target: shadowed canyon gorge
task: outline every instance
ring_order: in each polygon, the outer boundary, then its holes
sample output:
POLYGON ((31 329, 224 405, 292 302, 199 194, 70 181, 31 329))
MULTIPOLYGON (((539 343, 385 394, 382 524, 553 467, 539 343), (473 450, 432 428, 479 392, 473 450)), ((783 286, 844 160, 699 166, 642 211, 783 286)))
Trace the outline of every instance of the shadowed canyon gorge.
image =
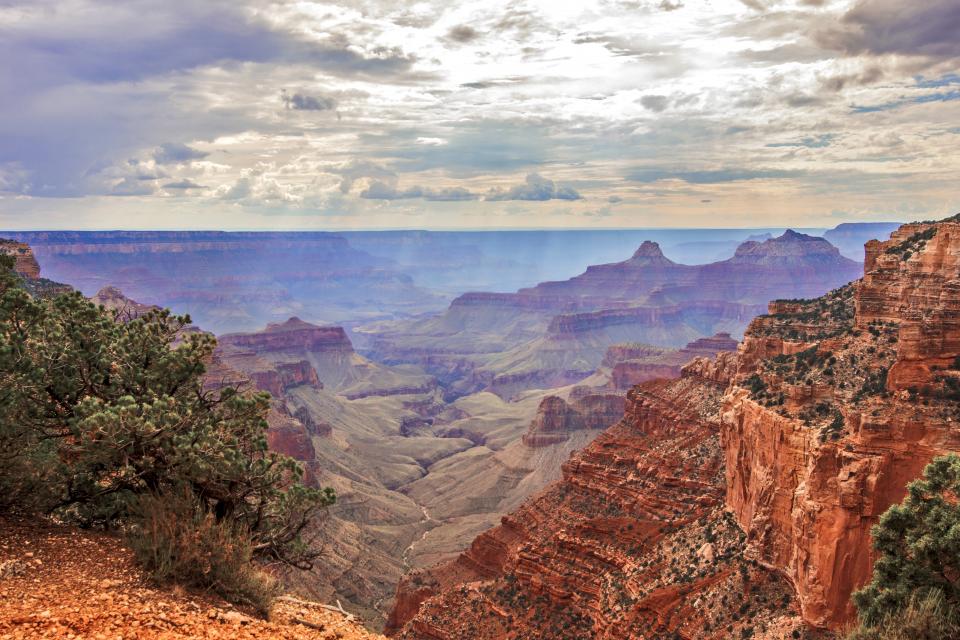
POLYGON ((327 601, 339 600, 373 626, 402 639, 507 638, 654 638, 817 637, 852 620, 850 593, 870 576, 869 528, 935 454, 958 449, 955 358, 960 354, 960 302, 954 301, 960 248, 960 222, 904 224, 886 241, 871 240, 859 254, 850 248, 879 229, 847 224, 819 235, 788 230, 745 230, 737 240, 692 234, 649 240, 657 231, 598 242, 600 256, 633 244, 622 259, 587 261, 564 280, 563 244, 545 250, 543 282, 523 282, 526 264, 537 261, 536 251, 514 252, 530 235, 498 242, 466 233, 398 232, 391 233, 49 232, 9 233, 0 250, 16 257, 16 270, 37 289, 63 287, 39 275, 68 283, 128 321, 158 305, 193 316, 191 331, 211 331, 219 340, 205 377, 209 389, 233 385, 270 392, 268 446, 303 463, 309 484, 334 487, 340 499, 323 518, 324 558, 311 573, 287 576, 297 590, 327 601), (699 264, 679 258, 707 254, 705 243, 722 259, 699 264), (444 283, 443 276, 458 259, 474 262, 444 283))

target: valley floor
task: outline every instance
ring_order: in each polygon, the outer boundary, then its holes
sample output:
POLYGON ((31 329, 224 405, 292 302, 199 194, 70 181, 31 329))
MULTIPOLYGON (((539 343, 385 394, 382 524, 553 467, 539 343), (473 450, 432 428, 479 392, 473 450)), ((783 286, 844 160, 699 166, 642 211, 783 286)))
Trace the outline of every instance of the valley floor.
POLYGON ((117 537, 29 520, 0 517, 0 640, 43 638, 71 640, 168 640, 194 638, 244 640, 381 640, 341 613, 328 610, 319 604, 286 597, 279 598, 270 621, 252 617, 209 595, 175 588, 167 589, 153 585, 133 562, 132 554, 117 537))

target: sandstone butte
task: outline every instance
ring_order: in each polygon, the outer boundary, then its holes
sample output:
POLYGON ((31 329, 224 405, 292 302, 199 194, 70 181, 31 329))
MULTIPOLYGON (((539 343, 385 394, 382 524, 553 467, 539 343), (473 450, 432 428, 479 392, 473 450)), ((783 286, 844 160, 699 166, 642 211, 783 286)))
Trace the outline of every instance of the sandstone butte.
POLYGON ((116 536, 54 525, 43 521, 0 518, 0 637, 4 640, 44 638, 54 640, 106 639, 169 640, 207 639, 254 640, 384 640, 382 636, 367 632, 353 617, 330 609, 325 605, 288 596, 280 597, 267 621, 206 594, 155 585, 137 568, 131 553, 116 536))
POLYGON ((855 617, 849 595, 869 579, 873 560, 869 530, 882 513, 905 495, 905 486, 935 456, 960 447, 960 216, 939 222, 904 225, 886 241, 867 243, 864 278, 815 299, 771 302, 768 314, 754 319, 737 351, 692 360, 677 379, 644 382, 627 393, 625 418, 563 464, 563 477, 479 537, 454 561, 407 574, 399 586, 387 633, 403 639, 720 638, 827 638, 855 617))

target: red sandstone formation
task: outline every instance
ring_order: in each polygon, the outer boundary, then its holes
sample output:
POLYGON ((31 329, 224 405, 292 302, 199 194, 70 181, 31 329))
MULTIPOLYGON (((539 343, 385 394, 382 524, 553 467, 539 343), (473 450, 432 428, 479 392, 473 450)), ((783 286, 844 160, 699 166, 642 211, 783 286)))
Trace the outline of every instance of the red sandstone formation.
POLYGON ((674 378, 680 375, 681 367, 696 357, 713 356, 719 353, 736 350, 738 342, 731 337, 729 333, 719 333, 711 337, 701 338, 689 343, 682 349, 675 351, 654 348, 644 345, 615 345, 609 348, 603 364, 611 368, 611 381, 615 390, 624 391, 640 383, 659 378, 674 378))
POLYGON ((960 224, 952 222, 903 226, 889 241, 868 243, 864 279, 819 300, 773 304, 770 316, 757 319, 748 331, 741 350, 737 381, 724 399, 723 434, 727 465, 727 503, 746 532, 758 560, 784 571, 795 586, 805 619, 814 625, 838 628, 853 617, 849 594, 869 579, 871 564, 869 529, 890 505, 904 498, 905 486, 936 455, 960 448, 960 431, 956 428, 958 379, 953 362, 960 353, 960 305, 956 296, 960 250, 960 224))
MULTIPOLYGON (((204 377, 204 390, 213 394, 224 387, 234 387, 246 392, 255 388, 270 391, 273 398, 267 417, 267 442, 270 449, 284 454, 304 463, 304 483, 316 485, 317 477, 316 452, 310 436, 328 437, 331 432, 330 424, 316 421, 305 406, 291 414, 281 394, 274 394, 272 389, 261 386, 264 380, 274 381, 282 378, 276 370, 264 369, 262 360, 256 370, 248 372, 235 368, 236 360, 225 360, 219 352, 214 354, 207 367, 204 377), (273 376, 266 375, 272 370, 273 376)), ((315 372, 311 378, 315 379, 315 372)))
POLYGON ((283 323, 269 324, 265 330, 255 333, 229 334, 219 337, 220 344, 226 347, 249 349, 259 352, 279 352, 294 351, 352 353, 353 347, 342 327, 333 326, 327 327, 316 326, 294 317, 283 323))
MULTIPOLYGON (((683 368, 681 380, 647 382, 629 392, 625 418, 564 465, 564 479, 504 518, 501 526, 484 533, 456 561, 408 576, 400 585, 389 629, 400 638, 664 638, 786 637, 803 622, 805 638, 818 628, 841 629, 854 615, 849 595, 869 578, 872 564, 869 529, 933 457, 960 447, 960 218, 933 224, 905 225, 887 242, 868 243, 864 279, 812 300, 778 301, 752 323, 737 353, 723 352, 714 359, 699 357, 683 368), (747 562, 742 583, 730 582, 729 560, 747 562), (766 590, 785 586, 775 576, 784 576, 789 586, 773 599, 766 590), (725 531, 724 513, 731 514, 737 526, 725 531), (728 597, 715 600, 716 587, 728 597)), ((559 420, 542 425, 561 427, 570 422, 565 408, 551 400, 559 420)), ((750 247, 738 258, 764 261, 750 247)))
POLYGON ((548 396, 542 400, 536 416, 532 422, 527 433, 522 438, 523 443, 532 448, 542 447, 566 441, 571 432, 579 430, 603 429, 616 423, 623 415, 623 398, 617 395, 592 393, 588 395, 582 395, 568 402, 557 396, 548 396))
POLYGON ((252 370, 248 372, 255 386, 260 390, 267 391, 275 397, 281 397, 285 391, 295 387, 305 385, 318 389, 323 389, 323 384, 318 378, 316 371, 310 363, 304 359, 293 362, 272 364, 265 368, 252 370))

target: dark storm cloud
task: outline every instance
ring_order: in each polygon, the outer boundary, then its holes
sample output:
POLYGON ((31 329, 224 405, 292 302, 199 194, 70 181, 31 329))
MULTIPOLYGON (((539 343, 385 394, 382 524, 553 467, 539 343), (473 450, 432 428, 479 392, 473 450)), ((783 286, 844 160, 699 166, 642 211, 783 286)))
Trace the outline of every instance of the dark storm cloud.
POLYGON ((574 188, 568 186, 555 184, 552 180, 547 179, 536 173, 527 174, 524 184, 515 186, 508 189, 491 189, 485 197, 487 201, 521 200, 526 201, 567 200, 578 200, 583 198, 574 188))
POLYGON ((901 0, 861 0, 845 14, 839 24, 826 27, 817 34, 820 44, 852 54, 896 54, 937 58, 949 58, 960 57, 960 4, 955 0, 929 0, 905 2, 901 0))
POLYGON ((414 186, 400 190, 394 185, 375 180, 363 191, 359 194, 361 198, 382 200, 423 199, 429 201, 464 201, 477 199, 479 196, 461 187, 448 187, 434 190, 428 187, 414 186))
POLYGON ((336 109, 337 105, 337 100, 331 97, 323 96, 314 96, 298 93, 291 94, 282 93, 282 99, 288 109, 310 111, 323 111, 336 109))
POLYGON ((153 156, 156 163, 161 164, 173 164, 202 159, 208 156, 208 153, 193 148, 185 144, 179 143, 164 143, 154 151, 153 156))

